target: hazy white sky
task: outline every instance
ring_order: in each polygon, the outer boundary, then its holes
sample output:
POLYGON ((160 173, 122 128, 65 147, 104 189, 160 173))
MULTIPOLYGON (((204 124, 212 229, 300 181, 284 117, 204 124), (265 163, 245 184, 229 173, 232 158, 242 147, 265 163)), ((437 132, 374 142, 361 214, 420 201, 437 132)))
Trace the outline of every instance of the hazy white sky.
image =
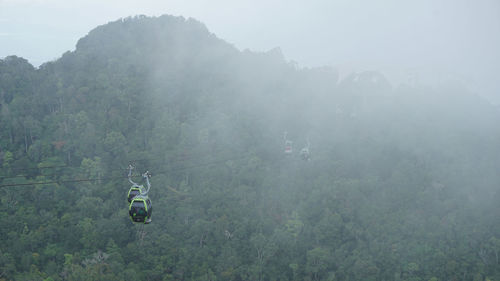
POLYGON ((275 47, 281 48, 287 60, 294 60, 301 66, 332 65, 344 71, 368 69, 384 71, 393 81, 403 81, 409 71, 421 72, 422 80, 435 80, 450 73, 467 81, 471 89, 500 102, 500 0, 305 0, 149 0, 0 0, 0 58, 13 54, 24 57, 37 66, 44 62, 58 58, 63 52, 74 49, 77 40, 97 26, 119 18, 137 14, 154 15, 169 14, 195 18, 206 24, 209 29, 219 37, 233 44, 240 49, 250 49, 256 51, 266 51, 275 47))

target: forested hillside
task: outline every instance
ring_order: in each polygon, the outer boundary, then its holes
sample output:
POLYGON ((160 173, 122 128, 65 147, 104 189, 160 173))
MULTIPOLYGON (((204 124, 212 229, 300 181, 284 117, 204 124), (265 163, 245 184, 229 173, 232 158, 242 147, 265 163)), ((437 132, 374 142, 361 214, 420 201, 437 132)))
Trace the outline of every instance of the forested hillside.
POLYGON ((65 53, 58 59, 35 68, 24 59, 14 56, 0 60, 0 237, 0 280, 409 280, 416 281, 475 280, 500 280, 500 111, 478 96, 451 82, 433 88, 418 84, 392 85, 376 71, 351 74, 341 79, 332 68, 300 68, 285 60, 279 49, 263 53, 238 50, 209 32, 203 24, 191 19, 169 16, 122 19, 100 26, 78 41, 75 51, 65 53), (135 165, 134 180, 140 181, 139 173, 149 170, 152 174, 150 195, 154 208, 151 225, 133 224, 128 215, 127 191, 131 187, 126 177, 128 164, 135 165), (284 132, 293 143, 293 153, 285 154, 284 132), (303 160, 298 152, 309 143, 310 160, 303 160))

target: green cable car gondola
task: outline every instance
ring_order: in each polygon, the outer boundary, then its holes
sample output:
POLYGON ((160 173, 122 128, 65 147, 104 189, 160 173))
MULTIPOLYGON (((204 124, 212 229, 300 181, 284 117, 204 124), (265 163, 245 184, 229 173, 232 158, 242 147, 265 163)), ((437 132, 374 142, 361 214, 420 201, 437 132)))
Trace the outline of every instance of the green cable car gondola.
POLYGON ((141 186, 137 186, 133 185, 129 190, 127 199, 129 204, 130 203, 131 203, 133 198, 141 194, 141 186))
POLYGON ((127 197, 127 200, 129 204, 130 204, 133 198, 141 194, 144 187, 141 185, 139 185, 133 181, 132 180, 131 178, 132 174, 132 169, 134 169, 135 168, 131 165, 129 165, 128 179, 132 186, 129 190, 127 197))
POLYGON ((151 200, 146 196, 139 195, 132 199, 132 201, 129 206, 129 214, 133 222, 147 224, 151 222, 152 207, 151 200))
POLYGON ((146 181, 147 186, 147 190, 144 189, 144 186, 138 184, 132 181, 131 176, 133 167, 129 165, 129 172, 128 176, 129 182, 133 184, 129 191, 128 195, 129 209, 129 214, 133 222, 142 223, 147 224, 151 222, 152 206, 151 201, 147 195, 149 191, 151 186, 149 180, 152 175, 148 172, 144 173, 143 177, 146 181))

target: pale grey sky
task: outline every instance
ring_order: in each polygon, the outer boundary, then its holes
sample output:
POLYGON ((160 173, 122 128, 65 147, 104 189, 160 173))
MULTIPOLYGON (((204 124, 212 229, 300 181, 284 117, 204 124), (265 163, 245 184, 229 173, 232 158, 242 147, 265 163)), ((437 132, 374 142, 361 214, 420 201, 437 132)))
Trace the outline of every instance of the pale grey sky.
POLYGON ((36 66, 59 57, 67 50, 73 50, 77 40, 97 26, 119 18, 137 14, 154 15, 169 14, 195 18, 206 24, 210 31, 240 49, 266 51, 276 47, 281 48, 287 60, 296 61, 299 66, 313 66, 330 65, 338 68, 344 73, 353 70, 381 70, 395 83, 405 80, 409 72, 418 72, 423 81, 436 82, 450 75, 464 79, 472 90, 488 97, 496 103, 500 103, 500 0, 312 0, 308 1, 300 0, 134 0, 0 0, 0 58, 13 54, 24 57, 36 66))

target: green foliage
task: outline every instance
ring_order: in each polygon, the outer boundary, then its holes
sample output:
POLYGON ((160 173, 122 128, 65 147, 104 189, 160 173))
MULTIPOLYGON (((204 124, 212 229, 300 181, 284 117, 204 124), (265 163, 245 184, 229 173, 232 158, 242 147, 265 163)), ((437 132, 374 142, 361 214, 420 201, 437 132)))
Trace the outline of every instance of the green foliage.
POLYGON ((3 155, 3 169, 8 170, 9 170, 10 166, 14 159, 13 156, 12 152, 8 151, 6 151, 3 155))

